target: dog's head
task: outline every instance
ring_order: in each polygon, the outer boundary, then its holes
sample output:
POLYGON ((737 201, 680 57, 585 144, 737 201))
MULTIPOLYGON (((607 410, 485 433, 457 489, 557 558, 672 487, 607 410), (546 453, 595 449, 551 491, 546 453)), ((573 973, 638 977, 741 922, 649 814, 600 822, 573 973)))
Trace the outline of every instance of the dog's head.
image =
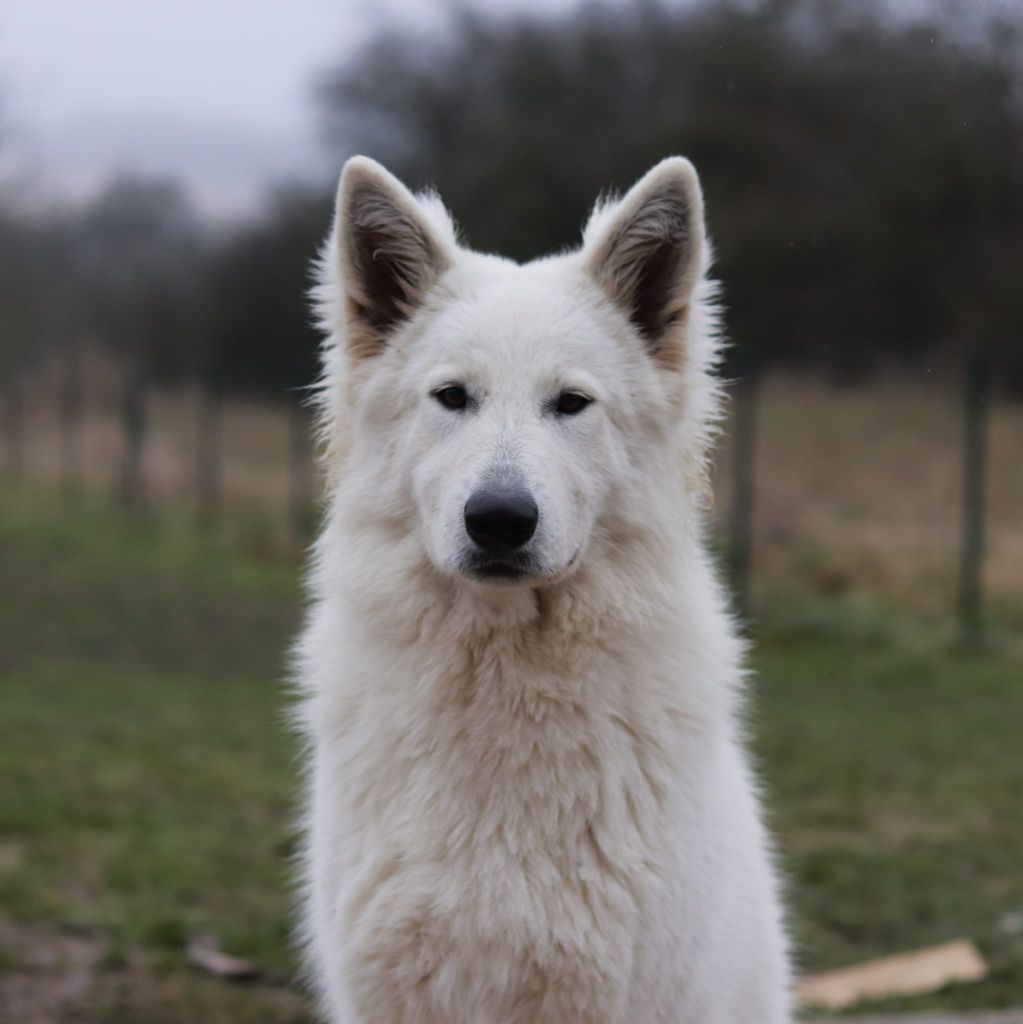
POLYGON ((672 157, 655 166, 623 198, 597 206, 578 251, 522 265, 464 249, 438 198, 413 195, 378 163, 357 156, 346 164, 341 178, 333 233, 322 260, 322 301, 333 343, 328 349, 324 389, 336 471, 337 500, 348 504, 371 532, 428 558, 434 569, 447 576, 488 583, 549 583, 569 575, 598 548, 617 545, 632 519, 667 515, 664 481, 684 478, 687 462, 702 460, 703 436, 717 394, 708 372, 714 357, 713 328, 701 298, 706 257, 701 191, 690 162, 672 157))

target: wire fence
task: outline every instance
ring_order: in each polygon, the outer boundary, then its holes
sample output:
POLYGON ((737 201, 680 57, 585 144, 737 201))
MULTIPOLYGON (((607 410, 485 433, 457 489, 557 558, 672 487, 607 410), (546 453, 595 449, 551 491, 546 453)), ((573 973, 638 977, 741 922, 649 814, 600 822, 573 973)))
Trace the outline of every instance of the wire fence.
POLYGON ((47 492, 71 509, 85 499, 101 499, 119 506, 127 517, 142 519, 166 512, 194 520, 197 529, 210 534, 238 520, 258 521, 300 545, 308 540, 315 518, 318 496, 316 461, 311 446, 311 416, 295 395, 272 401, 228 397, 216 384, 162 389, 136 369, 121 373, 102 361, 71 356, 54 365, 6 381, 0 392, 4 475, 9 492, 47 492))
MULTIPOLYGON (((990 358, 984 349, 972 349, 964 365, 961 405, 957 410, 950 395, 948 399, 948 417, 959 416, 963 441, 958 453, 961 514, 958 535, 957 615, 961 641, 965 647, 978 648, 984 643, 984 563, 987 510, 987 468, 989 457, 990 358)), ((761 372, 749 350, 739 351, 738 376, 733 385, 732 446, 732 508, 728 526, 726 550, 736 604, 740 613, 749 614, 751 606, 751 581, 755 532, 758 401, 761 372)), ((910 489, 918 475, 909 463, 903 486, 910 489)), ((1012 476, 1023 478, 1023 461, 1013 466, 1012 476)), ((841 474, 845 468, 836 464, 834 473, 841 474)), ((1019 547, 1019 537, 1014 538, 1013 548, 1019 547)), ((1016 439, 1023 443, 1023 428, 1016 439)), ((1023 513, 1023 507, 1016 506, 1016 515, 1023 513)), ((806 426, 811 431, 815 424, 810 420, 806 426)))
MULTIPOLYGON (((1023 407, 1006 400, 992 401, 988 358, 979 350, 969 357, 958 392, 953 382, 886 380, 848 389, 760 370, 749 353, 738 352, 730 413, 714 480, 717 535, 731 574, 737 608, 743 616, 755 613, 759 589, 780 585, 828 593, 872 587, 944 607, 956 615, 964 644, 982 644, 988 601, 1023 603, 1023 469, 1017 453, 1023 437, 1023 407)), ((315 522, 320 487, 308 413, 295 394, 274 402, 230 398, 217 386, 159 389, 143 374, 113 367, 74 351, 54 365, 6 382, 2 394, 5 476, 9 489, 44 489, 71 507, 92 495, 113 498, 131 518, 170 510, 209 534, 246 521, 298 549, 308 542, 315 522)))

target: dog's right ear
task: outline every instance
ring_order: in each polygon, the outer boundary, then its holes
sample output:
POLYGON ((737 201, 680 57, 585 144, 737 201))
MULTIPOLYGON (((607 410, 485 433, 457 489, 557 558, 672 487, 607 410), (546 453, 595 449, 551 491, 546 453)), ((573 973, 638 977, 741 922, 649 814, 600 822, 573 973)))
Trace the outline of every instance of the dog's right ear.
POLYGON ((378 163, 364 156, 351 157, 344 166, 338 191, 334 232, 348 325, 347 338, 350 353, 357 359, 373 355, 382 350, 391 331, 415 312, 430 288, 452 262, 451 243, 434 230, 424 206, 402 183, 378 163))

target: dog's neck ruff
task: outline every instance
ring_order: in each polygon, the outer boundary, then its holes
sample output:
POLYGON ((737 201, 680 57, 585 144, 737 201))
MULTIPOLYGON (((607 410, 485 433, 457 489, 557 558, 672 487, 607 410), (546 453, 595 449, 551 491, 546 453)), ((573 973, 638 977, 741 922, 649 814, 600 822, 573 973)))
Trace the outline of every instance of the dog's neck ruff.
MULTIPOLYGON (((378 649, 385 658, 399 657, 416 671, 421 663, 428 689, 454 682, 466 692, 504 687, 508 680, 520 694, 572 702, 582 697, 587 680, 612 677, 626 679, 651 670, 650 649, 687 650, 686 665, 664 666, 666 675, 694 674, 689 687, 717 689, 723 672, 705 673, 701 638, 708 636, 707 621, 728 615, 722 600, 708 603, 707 592, 718 593, 710 561, 694 532, 686 531, 686 544, 674 544, 674 557, 666 559, 665 546, 651 527, 611 546, 609 553, 591 551, 578 570, 567 578, 545 586, 492 587, 443 576, 426 559, 411 536, 401 541, 388 537, 388 559, 372 558, 366 546, 331 564, 321 561, 317 583, 318 597, 354 621, 362 641, 378 649), (449 671, 434 671, 439 650, 449 671), (666 634, 672 637, 670 648, 662 640, 666 634)), ((738 644, 724 661, 737 667, 742 655, 738 644)), ((711 702, 732 697, 721 691, 711 702)), ((344 534, 342 523, 337 520, 331 526, 344 534)), ((341 550, 332 543, 321 550, 341 550)))

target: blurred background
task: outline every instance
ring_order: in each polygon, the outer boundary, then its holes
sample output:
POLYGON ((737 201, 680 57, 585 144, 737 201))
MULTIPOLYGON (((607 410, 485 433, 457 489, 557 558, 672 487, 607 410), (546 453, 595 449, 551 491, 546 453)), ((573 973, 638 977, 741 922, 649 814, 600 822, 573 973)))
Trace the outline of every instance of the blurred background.
POLYGON ((963 936, 976 942, 990 967, 985 981, 888 1003, 890 1009, 989 1009, 1023 1004, 1023 289, 1023 7, 1015 0, 713 0, 587 3, 515 0, 453 6, 418 0, 179 0, 173 5, 111 0, 5 0, 0 9, 0 1019, 24 1022, 310 1021, 289 939, 296 766, 286 723, 286 648, 301 618, 300 567, 318 515, 320 486, 303 394, 316 375, 317 338, 306 297, 311 261, 328 228, 335 178, 345 157, 364 151, 417 187, 437 185, 471 246, 527 259, 574 243, 595 196, 628 185, 665 154, 687 154, 701 172, 726 302, 732 401, 715 472, 714 536, 754 646, 754 736, 787 875, 801 965, 814 971, 963 936))

